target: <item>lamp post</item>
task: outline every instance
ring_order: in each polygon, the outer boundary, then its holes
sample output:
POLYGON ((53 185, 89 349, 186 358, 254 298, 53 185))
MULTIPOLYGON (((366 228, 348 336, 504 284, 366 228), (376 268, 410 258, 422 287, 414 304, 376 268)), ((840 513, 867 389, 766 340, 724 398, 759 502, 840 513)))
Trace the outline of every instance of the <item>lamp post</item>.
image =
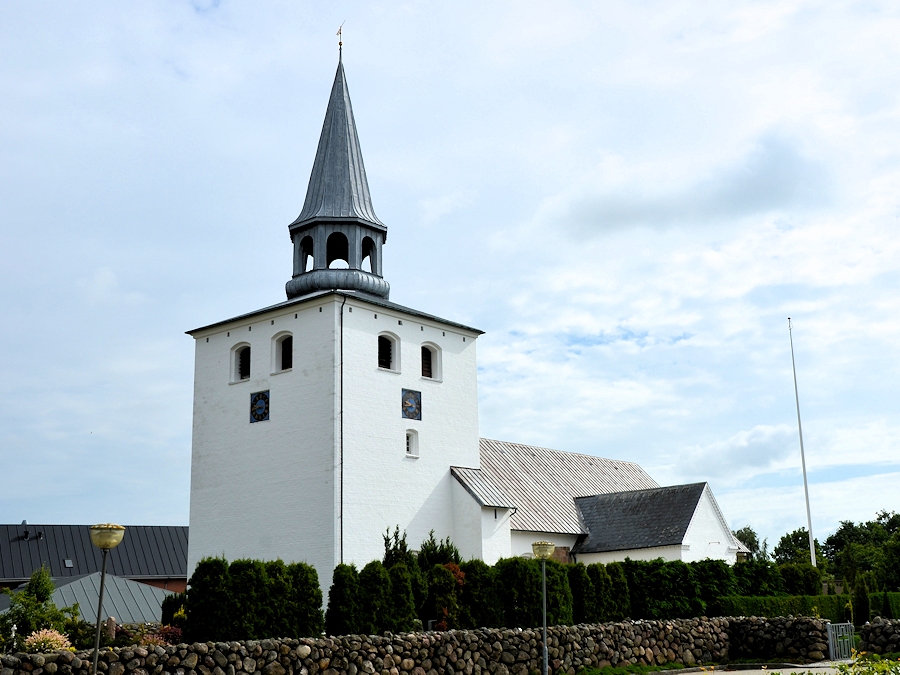
POLYGON ((124 537, 125 527, 115 524, 107 523, 90 526, 89 530, 92 543, 102 550, 102 566, 95 640, 93 655, 93 665, 92 674, 97 675, 98 658, 101 627, 100 623, 103 603, 107 557, 109 550, 116 547, 124 537))
POLYGON ((542 576, 542 595, 543 617, 543 644, 542 667, 542 675, 548 675, 548 657, 547 634, 547 602, 546 579, 546 560, 552 555, 555 550, 555 544, 547 541, 540 541, 532 543, 532 550, 535 557, 541 560, 542 576))

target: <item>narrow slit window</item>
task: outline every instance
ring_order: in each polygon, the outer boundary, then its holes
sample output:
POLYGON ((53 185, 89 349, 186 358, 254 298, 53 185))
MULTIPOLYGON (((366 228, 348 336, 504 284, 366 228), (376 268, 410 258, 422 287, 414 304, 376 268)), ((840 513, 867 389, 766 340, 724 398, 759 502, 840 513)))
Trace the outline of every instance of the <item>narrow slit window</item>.
POLYGON ((238 361, 237 368, 239 381, 240 380, 250 379, 250 365, 251 347, 243 347, 238 352, 237 357, 238 361))
POLYGON ((410 457, 419 457, 418 433, 414 430, 406 430, 406 455, 410 457))
POLYGON ((421 349, 422 376, 428 378, 433 378, 432 357, 432 352, 428 347, 424 346, 421 349))
POLYGON ((292 368, 292 359, 293 349, 292 336, 286 336, 281 342, 280 349, 281 347, 281 370, 287 370, 292 368))
POLYGON ((378 365, 380 368, 391 369, 392 365, 393 347, 391 340, 384 336, 378 336, 378 365))

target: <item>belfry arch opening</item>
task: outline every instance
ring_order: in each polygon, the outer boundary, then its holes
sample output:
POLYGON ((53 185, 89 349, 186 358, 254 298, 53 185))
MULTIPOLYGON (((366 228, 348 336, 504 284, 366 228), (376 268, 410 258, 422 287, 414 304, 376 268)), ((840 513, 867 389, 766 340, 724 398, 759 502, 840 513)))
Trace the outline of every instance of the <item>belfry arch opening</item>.
POLYGON ((361 246, 361 267, 365 272, 376 273, 376 266, 375 262, 376 250, 374 240, 370 237, 364 237, 361 246))
POLYGON ((326 264, 329 269, 347 269, 349 266, 349 245, 347 237, 342 232, 334 232, 328 236, 326 244, 326 264))
POLYGON ((300 245, 301 265, 301 272, 311 271, 314 267, 314 244, 312 236, 305 236, 301 241, 300 245))

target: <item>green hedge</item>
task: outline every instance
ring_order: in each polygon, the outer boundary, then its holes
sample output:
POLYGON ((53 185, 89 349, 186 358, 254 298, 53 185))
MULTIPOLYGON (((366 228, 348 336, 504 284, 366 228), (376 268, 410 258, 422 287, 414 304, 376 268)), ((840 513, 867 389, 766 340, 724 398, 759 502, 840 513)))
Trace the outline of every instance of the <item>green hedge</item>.
MULTIPOLYGON (((848 594, 836 595, 772 596, 731 596, 718 598, 712 608, 712 614, 723 616, 760 616, 769 617, 795 615, 793 616, 819 616, 836 623, 849 621, 851 619, 848 607, 852 597, 848 594)), ((869 593, 870 617, 881 614, 885 593, 869 593)), ((891 610, 895 617, 900 609, 900 592, 886 593, 891 610)))
POLYGON ((324 619, 321 608, 322 596, 316 571, 313 567, 304 563, 293 563, 286 565, 281 561, 238 560, 229 564, 224 558, 206 558, 199 562, 189 582, 185 605, 187 617, 185 624, 186 639, 203 642, 210 641, 260 639, 277 635, 283 637, 306 637, 320 635, 324 627, 324 619))

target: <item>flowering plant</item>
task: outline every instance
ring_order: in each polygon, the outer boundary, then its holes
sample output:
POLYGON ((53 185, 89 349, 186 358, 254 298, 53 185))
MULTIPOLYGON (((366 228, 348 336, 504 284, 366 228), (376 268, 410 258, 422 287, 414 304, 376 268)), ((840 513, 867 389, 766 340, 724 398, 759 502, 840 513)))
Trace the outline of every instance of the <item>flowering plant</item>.
POLYGON ((24 645, 27 651, 32 652, 47 652, 70 647, 70 643, 67 636, 53 629, 43 629, 32 632, 24 641, 24 645))

